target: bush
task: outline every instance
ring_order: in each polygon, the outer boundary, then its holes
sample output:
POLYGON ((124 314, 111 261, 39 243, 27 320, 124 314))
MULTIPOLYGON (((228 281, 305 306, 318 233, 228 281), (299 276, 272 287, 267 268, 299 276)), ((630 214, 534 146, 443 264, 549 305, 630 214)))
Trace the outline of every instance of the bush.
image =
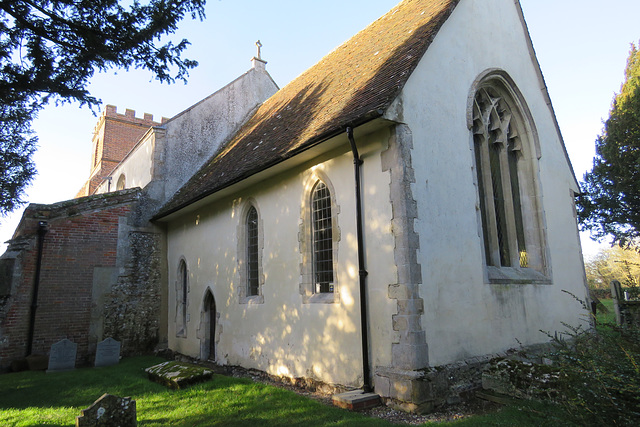
POLYGON ((610 324, 605 324, 598 327, 598 331, 573 328, 563 337, 554 337, 558 348, 551 356, 557 366, 564 375, 565 380, 560 385, 560 397, 557 402, 563 406, 569 417, 579 425, 640 425, 640 369, 638 363, 640 359, 640 331, 637 327, 623 328, 610 324))
POLYGON ((588 290, 592 298, 594 296, 599 299, 610 299, 612 298, 611 294, 611 290, 610 288, 602 289, 598 289, 592 288, 588 290))

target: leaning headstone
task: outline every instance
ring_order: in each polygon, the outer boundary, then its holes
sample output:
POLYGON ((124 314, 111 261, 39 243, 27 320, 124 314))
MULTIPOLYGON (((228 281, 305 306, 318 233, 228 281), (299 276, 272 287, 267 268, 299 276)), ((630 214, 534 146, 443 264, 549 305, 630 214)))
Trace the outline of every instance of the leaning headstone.
POLYGON ((97 344, 95 359, 94 364, 95 367, 108 366, 114 365, 119 363, 120 355, 121 343, 110 337, 97 344))
POLYGON ((623 313, 622 306, 623 298, 621 284, 618 280, 614 280, 610 282, 612 298, 614 303, 614 307, 616 319, 616 325, 623 325, 623 313))
POLYGON ((55 372, 73 370, 75 367, 77 348, 77 344, 67 339, 64 339, 52 345, 49 357, 49 360, 47 372, 55 372))
POLYGON ((76 418, 76 427, 86 427, 105 426, 134 427, 137 425, 136 412, 136 401, 127 396, 123 398, 105 393, 88 408, 81 411, 81 415, 76 418))

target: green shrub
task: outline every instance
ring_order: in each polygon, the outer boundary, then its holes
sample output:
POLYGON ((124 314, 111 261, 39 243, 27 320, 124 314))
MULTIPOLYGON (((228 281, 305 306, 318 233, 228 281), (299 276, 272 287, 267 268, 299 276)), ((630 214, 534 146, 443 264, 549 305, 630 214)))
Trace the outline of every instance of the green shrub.
POLYGON ((556 336, 554 340, 558 348, 551 356, 557 366, 563 373, 566 380, 560 384, 560 397, 558 401, 564 408, 571 420, 581 425, 640 425, 640 333, 638 328, 622 328, 612 324, 599 325, 597 331, 573 328, 563 337, 556 336))

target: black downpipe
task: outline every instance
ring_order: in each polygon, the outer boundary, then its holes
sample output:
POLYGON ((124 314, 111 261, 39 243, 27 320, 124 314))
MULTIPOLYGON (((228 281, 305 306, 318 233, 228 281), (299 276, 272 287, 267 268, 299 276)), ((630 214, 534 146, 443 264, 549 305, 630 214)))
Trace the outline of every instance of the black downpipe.
POLYGON ((47 221, 40 221, 38 225, 38 248, 35 273, 34 286, 32 295, 27 344, 26 356, 31 355, 34 335, 34 331, 36 315, 38 295, 40 280, 40 276, 42 260, 44 240, 45 235, 47 232, 47 221))
POLYGON ((354 160, 355 187, 356 205, 357 240, 358 252, 359 277, 360 291, 360 303, 362 342, 363 366, 363 375, 364 379, 363 392, 371 392, 372 390, 370 375, 369 356, 368 329, 367 303, 366 296, 366 280, 368 273, 365 268, 364 240, 363 239, 363 227, 360 168, 363 163, 359 156, 353 133, 353 129, 348 126, 346 130, 349 140, 354 160))

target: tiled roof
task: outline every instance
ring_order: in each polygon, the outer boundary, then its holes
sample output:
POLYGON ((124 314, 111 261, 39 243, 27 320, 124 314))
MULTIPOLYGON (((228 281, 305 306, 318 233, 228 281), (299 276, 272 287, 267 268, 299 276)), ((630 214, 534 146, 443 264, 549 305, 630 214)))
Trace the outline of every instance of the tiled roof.
POLYGON ((342 131, 348 126, 355 126, 380 116, 397 96, 439 30, 460 0, 406 0, 329 54, 267 100, 220 151, 195 174, 157 214, 156 218, 162 217, 287 159, 342 131))

